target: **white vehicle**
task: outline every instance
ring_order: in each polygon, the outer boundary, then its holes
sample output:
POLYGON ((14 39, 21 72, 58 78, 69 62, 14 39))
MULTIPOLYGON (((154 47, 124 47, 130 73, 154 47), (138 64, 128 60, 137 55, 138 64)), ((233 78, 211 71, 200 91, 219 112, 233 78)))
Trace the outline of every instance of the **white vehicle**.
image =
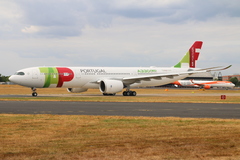
POLYGON ((34 67, 30 68, 22 69, 16 72, 17 73, 13 75, 8 79, 12 82, 24 86, 32 88, 32 96, 37 96, 36 88, 54 88, 58 87, 65 88, 70 92, 77 93, 86 91, 90 88, 95 89, 99 88, 103 95, 114 95, 119 92, 121 92, 125 88, 127 89, 123 93, 124 96, 136 96, 137 92, 129 90, 132 87, 136 87, 157 86, 171 83, 176 81, 187 77, 192 74, 202 72, 206 72, 220 67, 207 68, 203 69, 195 69, 195 63, 198 58, 202 44, 202 41, 196 41, 182 59, 179 63, 172 67, 105 67, 34 67))

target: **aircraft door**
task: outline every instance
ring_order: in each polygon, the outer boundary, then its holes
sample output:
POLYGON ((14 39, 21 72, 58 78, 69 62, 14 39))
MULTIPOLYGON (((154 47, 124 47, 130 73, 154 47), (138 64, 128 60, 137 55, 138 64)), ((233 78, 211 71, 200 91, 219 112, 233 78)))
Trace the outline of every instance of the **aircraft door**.
POLYGON ((81 78, 81 74, 79 69, 76 69, 75 72, 75 76, 78 80, 79 79, 81 78))
POLYGON ((38 70, 34 69, 32 71, 32 79, 38 79, 38 70))

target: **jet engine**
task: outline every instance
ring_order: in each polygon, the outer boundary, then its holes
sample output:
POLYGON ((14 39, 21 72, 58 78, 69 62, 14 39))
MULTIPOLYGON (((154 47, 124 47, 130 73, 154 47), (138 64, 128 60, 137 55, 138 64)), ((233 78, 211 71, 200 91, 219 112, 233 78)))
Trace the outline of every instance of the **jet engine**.
POLYGON ((212 87, 208 85, 204 85, 204 89, 210 89, 212 87))
POLYGON ((67 88, 68 93, 69 92, 76 93, 84 92, 88 90, 89 89, 83 88, 67 88))
POLYGON ((123 83, 121 82, 123 81, 116 80, 112 80, 106 79, 108 80, 102 80, 100 83, 99 88, 102 93, 110 94, 114 93, 121 92, 124 87, 123 83))
POLYGON ((174 87, 178 88, 180 86, 175 84, 174 83, 174 87))

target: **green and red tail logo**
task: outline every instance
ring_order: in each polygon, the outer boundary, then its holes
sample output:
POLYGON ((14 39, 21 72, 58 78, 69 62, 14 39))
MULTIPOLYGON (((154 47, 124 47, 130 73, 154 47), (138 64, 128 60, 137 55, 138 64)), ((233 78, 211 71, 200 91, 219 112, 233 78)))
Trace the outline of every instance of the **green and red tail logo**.
POLYGON ((196 62, 198 59, 200 52, 200 48, 201 50, 202 44, 204 42, 200 41, 196 41, 190 48, 189 50, 181 60, 181 61, 173 67, 178 68, 186 67, 195 68, 196 66, 196 62))
POLYGON ((40 67, 39 69, 41 74, 44 74, 45 76, 45 82, 43 87, 46 88, 50 86, 52 84, 56 84, 56 87, 62 87, 63 83, 71 81, 74 77, 74 73, 71 69, 64 67, 40 67))

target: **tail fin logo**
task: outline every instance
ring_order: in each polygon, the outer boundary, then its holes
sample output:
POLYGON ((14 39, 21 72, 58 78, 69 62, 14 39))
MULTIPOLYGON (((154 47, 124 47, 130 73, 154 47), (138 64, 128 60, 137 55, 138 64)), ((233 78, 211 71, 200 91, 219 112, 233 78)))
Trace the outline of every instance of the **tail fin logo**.
POLYGON ((195 68, 196 66, 196 62, 198 59, 200 52, 203 42, 201 41, 196 41, 190 48, 189 50, 184 56, 179 63, 174 66, 175 68, 179 68, 186 67, 195 68))
POLYGON ((202 42, 197 42, 199 41, 195 42, 189 50, 190 54, 190 58, 191 56, 190 61, 190 66, 188 67, 195 68, 196 66, 196 62, 198 59, 202 45, 202 42))

